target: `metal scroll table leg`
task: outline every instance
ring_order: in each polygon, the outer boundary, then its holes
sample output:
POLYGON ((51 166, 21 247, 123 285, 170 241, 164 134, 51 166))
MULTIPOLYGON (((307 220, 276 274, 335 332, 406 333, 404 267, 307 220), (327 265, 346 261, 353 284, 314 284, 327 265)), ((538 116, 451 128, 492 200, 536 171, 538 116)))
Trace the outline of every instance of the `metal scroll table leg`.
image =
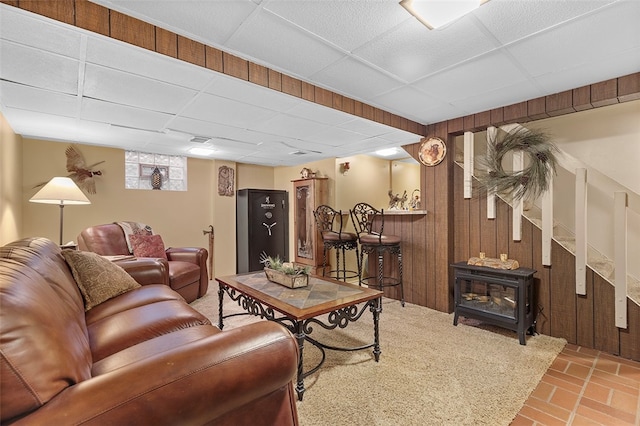
POLYGON ((301 401, 303 400, 303 395, 305 391, 304 383, 303 360, 303 353, 304 343, 306 336, 303 329, 303 321, 295 321, 295 330, 294 335, 297 341, 299 350, 298 369, 297 374, 297 378, 296 391, 298 396, 298 400, 301 401))
POLYGON ((378 362, 380 357, 381 351, 379 341, 379 317, 382 310, 382 298, 378 298, 373 301, 372 307, 371 305, 371 310, 373 314, 374 328, 374 347, 373 352, 376 362, 378 362))
POLYGON ((218 326, 221 331, 224 327, 223 322, 223 308, 224 290, 222 284, 219 284, 218 294, 219 300, 219 322, 218 326))

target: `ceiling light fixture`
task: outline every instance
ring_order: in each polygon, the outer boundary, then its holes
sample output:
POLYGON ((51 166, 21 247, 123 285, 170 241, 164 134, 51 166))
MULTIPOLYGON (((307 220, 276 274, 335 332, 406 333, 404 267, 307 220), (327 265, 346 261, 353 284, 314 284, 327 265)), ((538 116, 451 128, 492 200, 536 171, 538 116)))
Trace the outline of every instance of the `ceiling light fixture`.
POLYGON ((384 149, 376 151, 375 153, 380 156, 385 156, 383 157, 391 156, 397 153, 398 152, 397 148, 387 148, 389 149, 384 149))
POLYGON ((191 148, 188 152, 194 155, 207 156, 212 154, 216 151, 214 149, 206 148, 191 148))
POLYGON ((399 4, 423 24, 430 29, 435 29, 451 22, 459 18, 477 8, 488 0, 401 0, 399 4))

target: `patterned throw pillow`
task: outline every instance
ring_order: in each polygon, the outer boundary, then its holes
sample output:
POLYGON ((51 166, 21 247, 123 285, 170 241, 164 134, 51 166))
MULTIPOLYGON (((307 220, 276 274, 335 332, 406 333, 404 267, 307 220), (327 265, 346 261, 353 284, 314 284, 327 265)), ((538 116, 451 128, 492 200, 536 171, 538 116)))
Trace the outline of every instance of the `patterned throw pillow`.
POLYGON ((152 235, 136 234, 131 234, 129 237, 131 241, 134 256, 136 257, 167 258, 163 241, 160 235, 156 234, 152 235))
POLYGON ((78 286, 85 300, 85 312, 105 301, 134 289, 141 287, 123 268, 95 253, 75 250, 63 250, 62 254, 70 268, 78 286))

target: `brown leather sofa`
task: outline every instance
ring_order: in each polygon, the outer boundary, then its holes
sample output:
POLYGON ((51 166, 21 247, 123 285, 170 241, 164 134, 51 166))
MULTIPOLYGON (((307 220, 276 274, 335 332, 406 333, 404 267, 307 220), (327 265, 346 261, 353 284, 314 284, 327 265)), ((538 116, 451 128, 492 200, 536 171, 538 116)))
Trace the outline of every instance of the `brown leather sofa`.
MULTIPOLYGON (((167 261, 162 258, 161 262, 166 263, 166 270, 168 274, 168 285, 183 296, 185 300, 189 303, 205 295, 207 291, 209 282, 207 270, 207 261, 208 253, 206 249, 194 247, 184 247, 182 248, 170 248, 166 249, 167 261)), ((102 255, 130 255, 123 229, 118 224, 112 223, 89 227, 82 231, 77 238, 78 249, 92 252, 102 255)))
POLYGON ((0 247, 0 351, 0 423, 4 425, 38 424, 57 425, 85 424, 114 425, 196 425, 205 424, 228 425, 298 425, 292 381, 297 371, 298 347, 290 332, 279 324, 265 321, 222 332, 185 302, 180 295, 163 284, 150 284, 158 268, 149 261, 150 274, 140 262, 131 271, 131 275, 143 285, 106 301, 86 311, 81 293, 58 246, 46 238, 28 238, 0 247))

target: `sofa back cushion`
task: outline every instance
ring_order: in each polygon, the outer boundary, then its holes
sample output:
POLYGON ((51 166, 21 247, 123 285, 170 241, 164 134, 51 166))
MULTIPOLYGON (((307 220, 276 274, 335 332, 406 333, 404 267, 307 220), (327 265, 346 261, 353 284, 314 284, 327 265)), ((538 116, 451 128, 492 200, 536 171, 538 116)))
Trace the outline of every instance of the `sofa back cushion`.
POLYGON ((103 255, 126 255, 131 254, 128 247, 124 232, 118 224, 114 223, 98 225, 84 229, 78 236, 78 247, 80 250, 89 251, 103 255))
POLYGON ((84 307, 82 299, 57 245, 45 239, 31 239, 20 241, 0 248, 0 349, 0 423, 38 408, 64 389, 91 377, 92 359, 84 316, 84 307))

